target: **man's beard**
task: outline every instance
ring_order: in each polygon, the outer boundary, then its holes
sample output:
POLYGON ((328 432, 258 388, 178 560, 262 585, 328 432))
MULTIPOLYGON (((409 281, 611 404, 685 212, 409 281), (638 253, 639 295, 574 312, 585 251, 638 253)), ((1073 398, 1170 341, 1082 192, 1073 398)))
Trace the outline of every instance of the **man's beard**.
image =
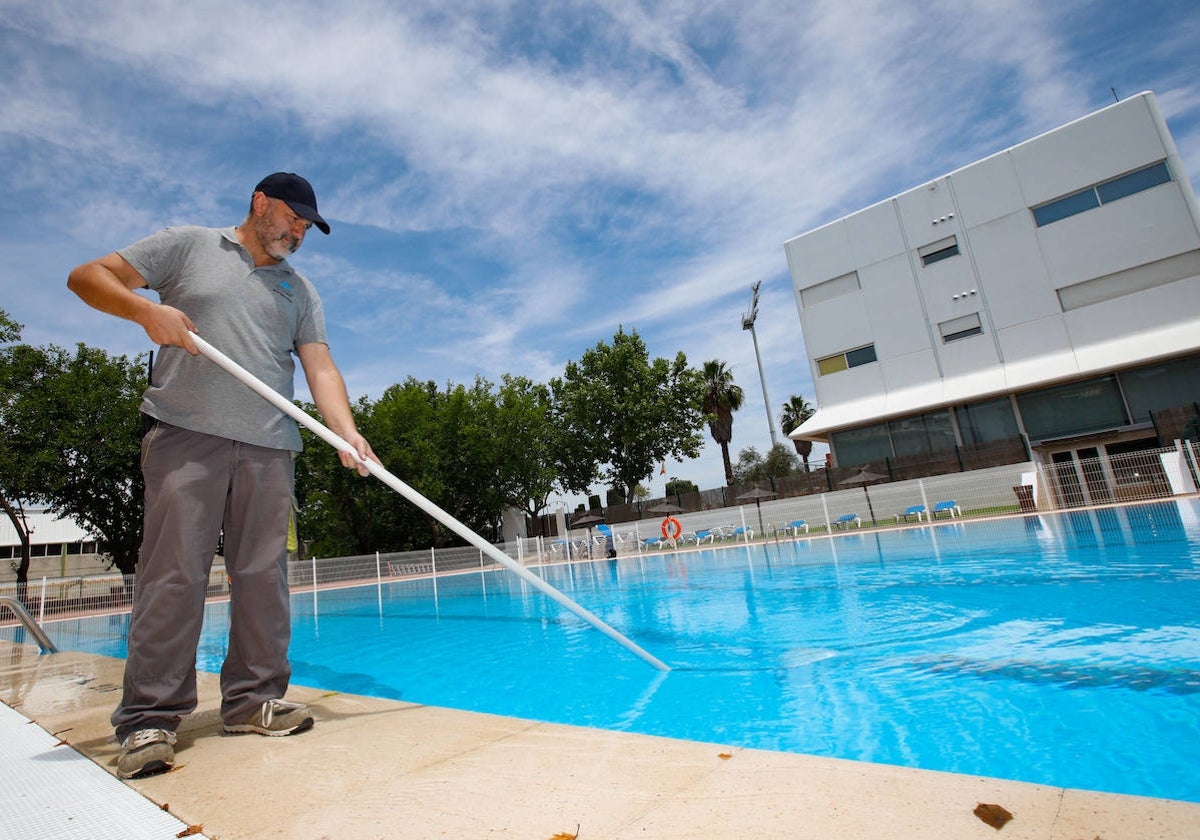
POLYGON ((293 254, 300 247, 301 241, 286 231, 279 234, 275 234, 266 220, 262 218, 255 219, 254 231, 264 251, 273 259, 281 261, 293 254))

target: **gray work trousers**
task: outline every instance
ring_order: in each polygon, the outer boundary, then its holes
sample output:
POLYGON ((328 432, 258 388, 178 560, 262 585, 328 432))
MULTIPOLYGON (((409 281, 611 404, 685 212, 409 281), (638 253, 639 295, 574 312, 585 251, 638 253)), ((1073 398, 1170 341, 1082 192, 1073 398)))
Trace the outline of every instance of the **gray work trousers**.
POLYGON ((142 468, 145 481, 144 529, 128 637, 122 698, 111 719, 119 741, 137 729, 158 728, 175 731, 182 718, 197 707, 196 654, 204 618, 206 589, 213 559, 223 525, 226 569, 231 586, 228 647, 221 671, 222 721, 239 722, 269 699, 284 697, 291 675, 287 654, 291 634, 286 545, 294 479, 293 452, 253 446, 156 422, 142 440, 142 468))

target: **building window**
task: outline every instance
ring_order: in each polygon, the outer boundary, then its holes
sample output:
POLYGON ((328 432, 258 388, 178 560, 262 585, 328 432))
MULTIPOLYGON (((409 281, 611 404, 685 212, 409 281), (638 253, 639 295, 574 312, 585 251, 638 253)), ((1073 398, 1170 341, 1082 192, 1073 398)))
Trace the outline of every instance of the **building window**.
POLYGON ((953 449, 956 443, 948 410, 934 412, 890 421, 888 425, 895 455, 899 457, 928 454, 953 449))
POLYGON ((877 361, 875 346, 871 344, 835 355, 822 358, 817 360, 818 371, 821 376, 826 375, 877 361))
POLYGON ((800 294, 802 305, 806 308, 831 299, 860 290, 861 286, 857 271, 853 271, 814 285, 801 290, 800 294))
POLYGON ((887 423, 881 423, 868 426, 831 433, 831 442, 839 464, 846 465, 856 465, 883 460, 892 456, 892 448, 887 423))
POLYGON ((918 253, 921 258, 923 265, 927 266, 956 255, 960 254, 955 235, 918 248, 918 253))
POLYGON ((979 312, 953 319, 938 324, 943 343, 948 343, 983 333, 979 312))
POLYGON ((1171 181, 1170 172, 1163 161, 1089 187, 1031 209, 1037 226, 1041 227, 1159 185, 1171 181))
POLYGON ((977 445, 1016 438, 1020 434, 1011 401, 1007 396, 995 399, 963 405, 955 409, 960 434, 965 445, 977 445))
POLYGON ((1200 274, 1200 250, 1193 250, 1117 272, 1056 289, 1061 308, 1065 312, 1159 287, 1200 274))
POLYGON ((1101 377, 1060 385, 1018 395, 1017 400, 1022 419, 1029 438, 1034 441, 1058 438, 1122 427, 1129 423, 1124 403, 1114 375, 1101 377))
POLYGON ((1118 376, 1129 407, 1133 422, 1145 422, 1151 420, 1151 412, 1175 408, 1191 403, 1200 397, 1200 355, 1119 372, 1118 376))

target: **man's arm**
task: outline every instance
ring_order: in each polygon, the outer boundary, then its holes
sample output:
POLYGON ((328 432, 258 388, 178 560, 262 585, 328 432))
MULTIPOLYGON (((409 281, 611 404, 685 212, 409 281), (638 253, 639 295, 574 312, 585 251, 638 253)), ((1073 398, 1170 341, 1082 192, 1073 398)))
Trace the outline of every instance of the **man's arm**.
MULTIPOLYGON (((353 446, 362 461, 369 459, 379 463, 368 442, 357 430, 350 407, 347 390, 343 379, 333 360, 327 345, 319 342, 300 344, 296 349, 315 403, 327 426, 336 434, 353 446)), ((357 469, 361 475, 368 475, 367 469, 347 452, 338 452, 344 466, 357 469)))
POLYGON ((99 259, 78 266, 70 272, 67 285, 70 290, 95 309, 138 323, 153 342, 159 345, 178 345, 194 355, 200 353, 189 335, 196 327, 182 311, 151 300, 136 293, 134 289, 146 287, 146 281, 132 265, 117 253, 111 253, 99 259))

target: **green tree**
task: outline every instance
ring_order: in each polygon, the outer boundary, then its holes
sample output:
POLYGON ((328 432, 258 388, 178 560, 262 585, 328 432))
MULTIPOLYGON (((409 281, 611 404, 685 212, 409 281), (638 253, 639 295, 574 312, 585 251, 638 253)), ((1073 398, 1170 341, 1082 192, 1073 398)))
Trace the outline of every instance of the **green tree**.
POLYGON ((699 488, 694 482, 684 479, 673 478, 665 485, 665 494, 669 497, 683 494, 699 492, 699 488))
POLYGON ((492 429, 493 434, 492 449, 498 461, 497 486, 505 504, 523 511, 532 522, 541 523, 539 516, 545 508, 557 482, 558 444, 562 438, 554 426, 550 388, 525 378, 505 375, 497 396, 497 413, 492 429))
POLYGON ((126 576, 134 573, 139 554, 144 506, 144 484, 140 466, 142 416, 139 409, 147 379, 143 361, 121 356, 110 357, 102 350, 78 344, 74 356, 64 356, 66 364, 59 370, 44 410, 47 422, 54 425, 59 472, 47 485, 44 498, 55 509, 97 534, 116 567, 126 576))
POLYGON ((760 454, 754 446, 746 447, 739 452, 737 463, 733 470, 736 484, 746 484, 783 477, 795 473, 799 466, 797 456, 786 444, 776 443, 768 451, 765 457, 760 454))
POLYGON ((710 431, 714 440, 720 445, 727 484, 731 486, 734 482, 734 474, 730 458, 729 447, 732 437, 733 412, 740 409, 744 401, 743 389, 733 382, 733 375, 724 362, 717 360, 704 362, 703 375, 705 388, 702 406, 707 417, 710 431))
POLYGON ((671 361, 661 358, 650 360, 646 345, 635 330, 629 333, 619 328, 610 345, 602 341, 584 353, 579 362, 568 362, 563 377, 553 379, 550 384, 560 436, 560 457, 571 462, 561 463, 560 486, 567 492, 584 493, 598 476, 621 492, 627 503, 632 501, 638 483, 652 474, 654 466, 668 459, 698 458, 702 441, 704 383, 699 372, 689 367, 682 351, 671 361))
MULTIPOLYGON (((815 408, 799 395, 793 395, 782 407, 780 418, 780 424, 784 434, 788 434, 809 419, 815 412, 815 408)), ((809 440, 793 440, 794 448, 803 461, 803 468, 806 473, 810 471, 809 457, 813 447, 813 442, 809 440)))
POLYGON ((13 525, 20 542, 21 556, 16 568, 18 588, 22 589, 27 581, 30 558, 30 539, 24 506, 24 502, 32 496, 39 464, 30 458, 41 454, 40 447, 33 453, 27 452, 27 441, 19 438, 16 424, 22 398, 27 389, 26 380, 37 366, 27 347, 11 345, 19 340, 23 326, 12 319, 4 310, 0 310, 0 344, 6 345, 0 349, 0 427, 4 433, 0 435, 0 506, 13 525))
MULTIPOLYGON (((416 491, 479 534, 497 540, 504 506, 514 503, 526 510, 544 504, 554 479, 537 460, 551 457, 540 443, 548 437, 544 427, 549 395, 544 386, 508 378, 499 392, 484 378, 469 386, 447 384, 444 390, 411 377, 388 388, 375 404, 361 398, 355 406, 356 424, 371 443, 382 464, 416 491)), ((316 442, 297 466, 297 492, 301 502, 300 539, 312 541, 310 550, 324 554, 399 551, 461 542, 444 524, 380 483, 362 480, 355 472, 342 468, 333 449, 316 442)))
MULTIPOLYGON (((100 350, 79 344, 73 354, 61 348, 10 344, 0 349, 0 424, 5 429, 0 439, 0 506, 16 525, 22 541, 22 558, 16 571, 19 585, 27 580, 29 561, 23 504, 43 503, 95 533, 122 573, 133 574, 140 544, 143 487, 139 464, 140 419, 139 408, 145 377, 142 365, 123 356, 111 357, 100 350)), ((0 312, 0 336, 14 342, 21 327, 0 312)))
MULTIPOLYGON (((408 505, 380 482, 362 476, 342 466, 335 449, 302 428, 301 433, 305 449, 297 460, 295 486, 299 512, 297 519, 297 535, 309 554, 316 556, 339 556, 370 553, 376 550, 397 550, 403 547, 393 542, 403 510, 408 505)), ((356 426, 371 443, 382 464, 388 465, 386 437, 380 434, 372 406, 364 397, 351 405, 356 426)), ((315 417, 319 416, 313 404, 300 404, 301 408, 315 417)))

